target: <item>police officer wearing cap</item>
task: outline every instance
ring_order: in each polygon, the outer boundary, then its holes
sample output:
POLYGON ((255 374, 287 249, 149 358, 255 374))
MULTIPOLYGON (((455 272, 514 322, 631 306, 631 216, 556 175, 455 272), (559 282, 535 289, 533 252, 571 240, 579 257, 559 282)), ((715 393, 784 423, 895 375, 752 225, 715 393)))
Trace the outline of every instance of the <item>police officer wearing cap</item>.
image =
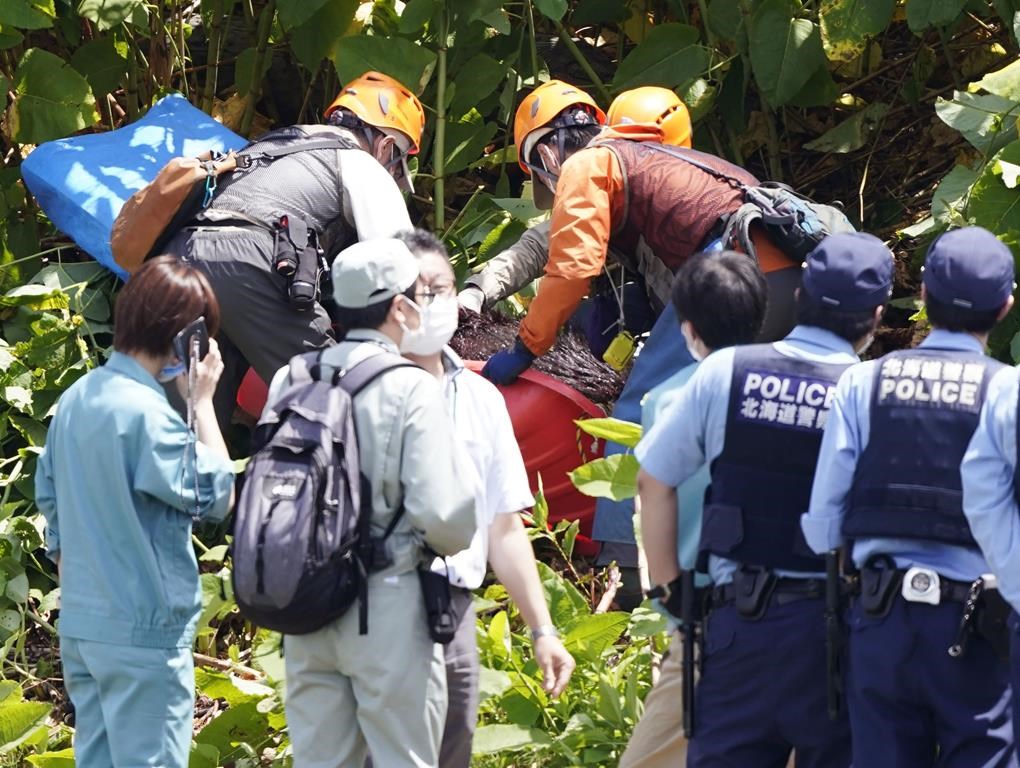
MULTIPOLYGON (((807 508, 817 453, 836 381, 872 337, 892 288, 893 256, 877 237, 858 233, 830 236, 808 256, 797 301, 797 325, 782 341, 720 350, 707 357, 675 401, 635 450, 642 467, 638 480, 642 509, 676 509, 676 487, 708 463, 712 482, 705 498, 698 570, 708 569, 715 585, 704 633, 703 673, 695 695, 695 713, 687 765, 693 768, 724 765, 742 768, 783 768, 793 750, 798 768, 838 768, 851 764, 849 727, 845 715, 832 721, 827 715, 823 560, 809 551, 800 534, 799 517, 807 508)), ((677 563, 660 562, 649 553, 650 578, 672 593, 677 563)))
POLYGON ((807 543, 819 554, 848 543, 854 564, 860 569, 859 588, 851 605, 846 687, 855 763, 868 768, 1014 766, 1007 664, 996 655, 995 619, 998 596, 980 577, 990 571, 964 516, 959 465, 975 430, 990 378, 1004 366, 984 355, 988 334, 1013 306, 1014 263, 1010 251, 985 230, 973 226, 942 235, 929 249, 923 274, 922 298, 933 330, 917 349, 897 351, 852 368, 839 380, 821 447, 809 511, 801 521, 807 543))

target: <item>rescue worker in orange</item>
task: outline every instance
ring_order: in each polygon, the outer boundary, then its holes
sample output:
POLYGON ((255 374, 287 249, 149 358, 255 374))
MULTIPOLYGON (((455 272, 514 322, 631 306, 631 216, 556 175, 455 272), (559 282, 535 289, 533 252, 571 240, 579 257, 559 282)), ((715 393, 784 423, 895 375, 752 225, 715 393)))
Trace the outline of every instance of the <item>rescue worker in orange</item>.
MULTIPOLYGON (((718 243, 725 218, 744 204, 743 193, 734 185, 670 154, 679 151, 747 186, 759 184, 751 173, 716 156, 689 149, 663 147, 664 129, 655 123, 626 123, 609 127, 581 147, 571 138, 599 108, 585 92, 559 81, 549 81, 526 96, 516 113, 514 131, 521 166, 533 176, 536 206, 552 207, 548 261, 540 288, 520 326, 514 346, 491 357, 482 373, 498 384, 511 383, 554 343, 559 330, 589 292, 592 280, 602 273, 610 256, 640 278, 651 309, 658 317, 632 368, 613 415, 626 421, 639 422, 641 398, 648 390, 691 362, 670 297, 674 271, 693 253, 722 247, 741 248, 741 243, 718 243)), ((793 325, 793 295, 801 270, 753 224, 750 238, 769 287, 769 305, 761 340, 779 339, 793 325)), ((632 504, 599 499, 593 536, 602 541, 633 545, 632 504)), ((610 444, 606 454, 622 452, 624 447, 610 444)))

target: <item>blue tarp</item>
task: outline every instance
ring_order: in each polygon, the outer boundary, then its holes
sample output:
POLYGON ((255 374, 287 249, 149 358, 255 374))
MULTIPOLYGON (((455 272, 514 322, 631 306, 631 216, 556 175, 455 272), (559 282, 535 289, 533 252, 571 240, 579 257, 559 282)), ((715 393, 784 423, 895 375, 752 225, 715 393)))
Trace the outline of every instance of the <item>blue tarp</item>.
POLYGON ((161 99, 138 121, 113 131, 77 136, 44 143, 31 152, 21 165, 23 179, 43 210, 57 228, 74 240, 79 247, 122 278, 128 276, 113 260, 109 241, 113 222, 127 198, 150 182, 168 161, 178 156, 195 156, 209 149, 224 151, 241 148, 247 141, 194 107, 182 96, 175 94, 161 99))

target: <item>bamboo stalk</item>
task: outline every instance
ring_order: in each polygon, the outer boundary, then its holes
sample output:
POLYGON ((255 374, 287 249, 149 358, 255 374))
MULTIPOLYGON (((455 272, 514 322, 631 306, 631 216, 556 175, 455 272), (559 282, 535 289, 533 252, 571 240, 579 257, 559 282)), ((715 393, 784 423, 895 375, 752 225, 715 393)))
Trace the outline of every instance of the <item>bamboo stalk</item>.
POLYGON ((448 10, 446 0, 442 0, 439 13, 438 45, 438 66, 436 128, 433 155, 434 184, 433 189, 434 217, 433 230, 442 231, 445 227, 445 159, 446 105, 448 26, 448 10))
POLYGON ((612 100, 611 94, 605 84, 592 67, 571 37, 561 21, 555 21, 556 26, 559 37, 593 84, 599 95, 604 105, 608 105, 612 100))
POLYGON ((259 14, 256 38, 257 42, 249 91, 245 98, 245 108, 239 128, 239 132, 246 137, 250 131, 254 119, 257 102, 261 94, 262 84, 262 72, 272 26, 273 19, 276 9, 276 0, 269 0, 259 14))
POLYGON ((527 26, 529 37, 529 47, 530 59, 532 67, 532 77, 534 85, 538 86, 538 77, 539 71, 537 49, 536 31, 532 0, 525 0, 527 26))
POLYGON ((211 114, 215 97, 218 74, 219 58, 224 19, 223 0, 213 0, 212 7, 212 14, 209 29, 206 78, 201 103, 201 110, 211 114))

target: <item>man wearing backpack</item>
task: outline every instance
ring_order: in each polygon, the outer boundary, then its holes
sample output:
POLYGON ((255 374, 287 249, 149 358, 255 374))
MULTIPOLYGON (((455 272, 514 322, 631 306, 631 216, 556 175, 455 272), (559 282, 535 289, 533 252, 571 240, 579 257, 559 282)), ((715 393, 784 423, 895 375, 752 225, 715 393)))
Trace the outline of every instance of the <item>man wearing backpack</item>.
POLYGON ((348 83, 326 112, 327 125, 292 126, 272 131, 241 150, 238 169, 219 178, 210 204, 164 248, 205 272, 223 308, 223 326, 220 341, 225 367, 217 394, 217 414, 222 425, 230 420, 237 388, 250 365, 266 382, 295 353, 326 347, 335 341, 327 307, 329 294, 319 297, 320 276, 328 274, 328 266, 342 249, 355 241, 389 236, 411 226, 401 190, 411 191, 406 158, 418 152, 425 116, 417 97, 393 78, 371 71, 348 83))
MULTIPOLYGON (((610 260, 625 259, 623 266, 641 279, 656 320, 614 408, 614 417, 633 422, 640 422, 640 402, 646 392, 691 362, 669 297, 675 271, 688 258, 721 237, 721 220, 739 209, 746 202, 739 184, 756 185, 759 180, 743 169, 714 156, 679 147, 663 147, 663 128, 653 123, 618 124, 598 133, 596 106, 588 95, 560 81, 549 81, 524 98, 516 114, 514 132, 522 168, 532 176, 536 205, 552 209, 548 261, 539 291, 529 308, 514 346, 492 357, 483 371, 494 383, 510 383, 553 345, 558 332, 610 260), (729 182, 670 153, 679 151, 729 178, 729 182)), ((780 339, 793 325, 793 293, 799 281, 799 267, 773 244, 756 224, 749 233, 749 241, 723 245, 747 252, 752 245, 769 287, 769 304, 761 340, 780 339)), ((633 503, 598 499, 593 536, 604 543, 603 558, 636 565, 632 519, 633 503)), ((606 454, 623 452, 626 448, 609 442, 606 454)))
MULTIPOLYGON (((390 369, 367 384, 352 398, 359 464, 370 494, 371 530, 377 542, 375 568, 367 576, 367 634, 360 634, 358 610, 353 609, 316 632, 286 636, 287 718, 297 767, 362 766, 369 751, 377 766, 425 768, 436 766, 446 709, 446 686, 442 647, 431 640, 417 569, 423 562, 425 545, 442 555, 452 554, 468 547, 476 529, 473 489, 470 474, 461 470, 471 459, 458 452, 438 381, 416 365, 390 369)), ((362 362, 376 355, 398 356, 400 348, 424 333, 423 308, 427 300, 419 286, 419 264, 400 240, 384 239, 353 244, 338 256, 332 270, 338 318, 348 331, 342 342, 322 352, 318 363, 324 371, 354 376, 362 362)), ((289 368, 283 368, 273 380, 266 409, 270 409, 288 388, 289 368)))

